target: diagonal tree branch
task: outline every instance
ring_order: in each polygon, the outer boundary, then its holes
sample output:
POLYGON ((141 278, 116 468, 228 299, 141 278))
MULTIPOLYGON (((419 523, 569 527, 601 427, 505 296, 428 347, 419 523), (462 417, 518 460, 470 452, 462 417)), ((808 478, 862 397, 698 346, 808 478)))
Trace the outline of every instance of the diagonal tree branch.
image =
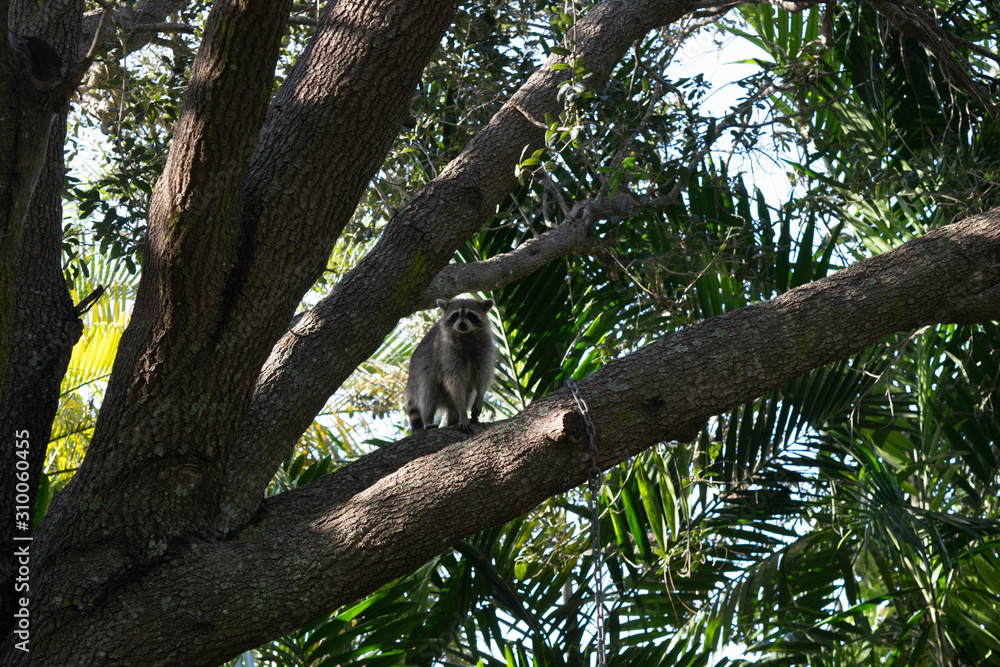
POLYGON ((525 277, 554 260, 588 251, 598 243, 589 233, 597 222, 611 216, 628 217, 633 201, 631 197, 621 194, 614 199, 603 197, 584 200, 574 205, 561 225, 524 242, 512 251, 482 261, 463 264, 449 264, 442 269, 428 287, 415 309, 432 308, 438 298, 450 298, 462 292, 486 291, 498 288, 525 277))

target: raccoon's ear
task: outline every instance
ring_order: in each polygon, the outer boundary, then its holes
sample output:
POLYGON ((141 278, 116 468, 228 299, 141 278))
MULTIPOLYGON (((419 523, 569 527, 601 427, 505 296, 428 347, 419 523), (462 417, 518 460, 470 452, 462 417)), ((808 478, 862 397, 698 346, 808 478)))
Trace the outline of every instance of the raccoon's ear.
POLYGON ((486 312, 494 306, 494 299, 486 299, 479 302, 483 312, 486 312))
POLYGON ((449 303, 449 302, 443 299, 437 299, 436 303, 439 308, 443 311, 445 311, 449 303))

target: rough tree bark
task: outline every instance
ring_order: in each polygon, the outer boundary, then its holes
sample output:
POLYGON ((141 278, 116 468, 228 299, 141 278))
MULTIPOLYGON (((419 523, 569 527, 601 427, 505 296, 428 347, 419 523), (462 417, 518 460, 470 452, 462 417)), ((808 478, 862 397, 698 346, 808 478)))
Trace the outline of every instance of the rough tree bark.
MULTIPOLYGON (((29 465, 27 484, 36 490, 45 460, 45 446, 58 405, 60 383, 83 327, 67 291, 61 265, 62 215, 61 199, 64 180, 63 146, 68 108, 63 91, 39 90, 32 76, 7 48, 9 43, 5 34, 0 49, 0 58, 14 68, 0 78, 0 202, 0 341, 12 330, 9 347, 0 343, 0 431, 4 438, 0 453, 0 469, 11 472, 0 479, 0 508, 5 518, 0 524, 0 541, 11 546, 17 520, 30 522, 34 503, 18 503, 18 453, 29 465), (15 430, 25 435, 34 446, 20 452, 13 446, 15 430)), ((35 2, 10 7, 10 31, 20 38, 31 36, 45 40, 68 66, 79 58, 80 20, 83 4, 74 0, 53 0, 48 8, 58 20, 42 12, 35 2)), ((14 598, 13 582, 14 562, 9 548, 0 557, 0 630, 5 636, 11 628, 14 598)))
MULTIPOLYGON (((558 392, 468 439, 444 429, 397 442, 300 490, 263 501, 265 484, 329 396, 397 323, 436 290, 455 289, 444 269, 456 248, 476 232, 515 185, 514 166, 525 148, 542 145, 537 119, 559 111, 558 86, 567 76, 555 57, 534 75, 453 163, 393 218, 375 249, 288 333, 293 308, 324 267, 330 251, 398 130, 421 71, 455 12, 452 0, 341 1, 333 4, 274 101, 269 101, 270 83, 289 0, 221 0, 212 10, 167 164, 152 201, 141 285, 84 466, 55 501, 31 548, 31 653, 16 650, 9 636, 0 650, 0 664, 216 664, 307 622, 415 568, 462 537, 520 515, 552 495, 584 482, 589 465, 582 422, 566 392, 558 392)), ((811 368, 848 356, 889 333, 933 322, 972 321, 1000 317, 1000 210, 932 234, 779 298, 698 324, 608 365, 580 384, 597 428, 601 466, 606 468, 654 444, 684 435, 707 418, 760 395, 811 368)), ((634 39, 693 10, 686 1, 606 0, 576 24, 571 46, 601 82, 634 39)), ((586 246, 571 226, 535 245, 562 253, 586 246)), ((4 219, 20 225, 22 192, 0 179, 4 219)), ((16 79, 8 52, 0 48, 0 101, 16 79)), ((506 282, 516 273, 504 268, 485 281, 506 282)))

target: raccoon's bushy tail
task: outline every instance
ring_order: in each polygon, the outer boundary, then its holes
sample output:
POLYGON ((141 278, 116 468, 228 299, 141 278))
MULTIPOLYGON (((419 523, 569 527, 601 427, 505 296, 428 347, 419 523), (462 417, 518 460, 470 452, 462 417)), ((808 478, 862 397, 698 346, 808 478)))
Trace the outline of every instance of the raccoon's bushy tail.
POLYGON ((423 429, 424 426, 420 411, 412 402, 408 401, 407 404, 407 412, 411 428, 411 432, 415 433, 423 429))

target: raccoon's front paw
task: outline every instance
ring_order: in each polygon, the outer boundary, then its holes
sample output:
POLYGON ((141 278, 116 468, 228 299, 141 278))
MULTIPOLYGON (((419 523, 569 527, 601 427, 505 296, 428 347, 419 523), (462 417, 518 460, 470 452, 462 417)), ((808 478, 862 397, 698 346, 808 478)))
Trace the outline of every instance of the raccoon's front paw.
POLYGON ((472 434, 473 430, 470 421, 465 423, 458 423, 458 429, 462 432, 468 434, 472 434))
POLYGON ((437 426, 439 425, 432 423, 429 424, 425 424, 423 427, 424 430, 430 429, 439 427, 437 426))

